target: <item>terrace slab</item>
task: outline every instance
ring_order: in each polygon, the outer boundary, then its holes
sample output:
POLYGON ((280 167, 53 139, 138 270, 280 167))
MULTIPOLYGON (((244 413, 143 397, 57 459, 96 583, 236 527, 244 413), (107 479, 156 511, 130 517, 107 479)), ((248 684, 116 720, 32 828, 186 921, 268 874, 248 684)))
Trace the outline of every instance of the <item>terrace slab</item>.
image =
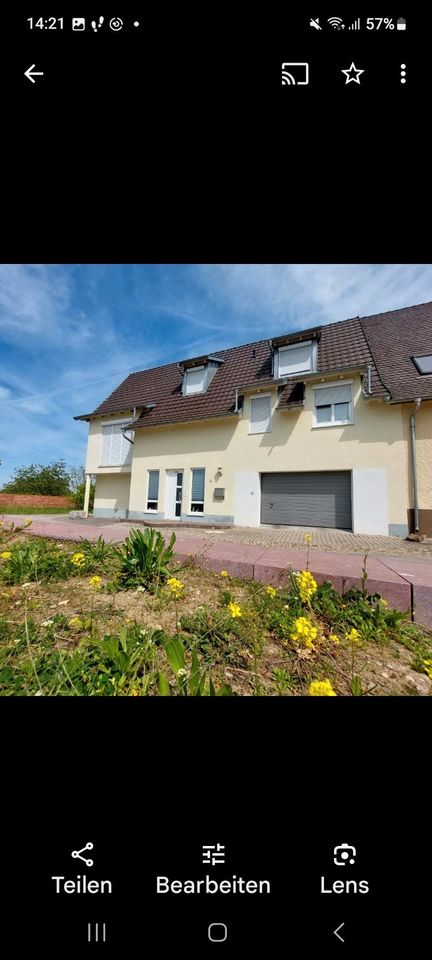
MULTIPOLYGON (((367 558, 367 577, 365 587, 369 594, 379 593, 388 603, 391 607, 402 612, 411 611, 411 588, 409 582, 389 567, 382 563, 381 559, 373 558, 367 558)), ((343 571, 343 593, 348 592, 353 586, 361 590, 362 582, 362 569, 363 561, 361 557, 355 557, 351 559, 357 560, 357 572, 353 571, 354 563, 346 564, 343 571)))
MULTIPOLYGON (((174 555, 176 559, 181 562, 186 562, 190 561, 191 557, 196 561, 202 555, 206 548, 208 542, 202 537, 190 538, 182 540, 179 536, 174 545, 174 555)), ((168 542, 168 538, 164 539, 168 542)))
POLYGON ((412 606, 413 620, 417 623, 427 627, 432 627, 432 565, 416 559, 412 560, 405 558, 396 558, 386 557, 381 560, 387 568, 403 577, 411 586, 412 596, 411 600, 412 606))
POLYGON ((202 557, 200 563, 204 568, 212 572, 219 573, 224 570, 235 577, 247 579, 254 579, 254 567, 260 556, 265 552, 262 547, 250 544, 228 543, 223 542, 209 545, 202 557))

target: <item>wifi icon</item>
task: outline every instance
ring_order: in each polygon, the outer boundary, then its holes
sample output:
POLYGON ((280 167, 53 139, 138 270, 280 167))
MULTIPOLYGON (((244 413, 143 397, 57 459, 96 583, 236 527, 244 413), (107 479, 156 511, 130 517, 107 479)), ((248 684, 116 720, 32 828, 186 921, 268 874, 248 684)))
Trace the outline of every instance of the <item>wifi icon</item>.
POLYGON ((337 17, 332 17, 327 20, 327 21, 332 28, 337 29, 344 29, 344 24, 342 19, 337 17))

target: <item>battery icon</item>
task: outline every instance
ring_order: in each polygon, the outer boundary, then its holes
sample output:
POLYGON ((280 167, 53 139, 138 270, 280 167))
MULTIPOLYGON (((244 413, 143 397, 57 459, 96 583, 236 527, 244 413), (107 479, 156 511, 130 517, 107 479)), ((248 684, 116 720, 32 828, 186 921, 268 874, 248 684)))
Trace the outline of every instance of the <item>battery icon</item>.
POLYGON ((406 30, 406 21, 404 18, 401 18, 397 19, 397 30, 406 30))

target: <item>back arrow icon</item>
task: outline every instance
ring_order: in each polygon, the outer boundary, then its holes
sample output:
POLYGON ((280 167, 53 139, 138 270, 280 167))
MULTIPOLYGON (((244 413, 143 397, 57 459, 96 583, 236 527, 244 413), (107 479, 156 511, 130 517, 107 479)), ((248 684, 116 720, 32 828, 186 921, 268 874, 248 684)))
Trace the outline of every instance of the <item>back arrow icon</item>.
POLYGON ((35 71, 35 64, 33 64, 25 71, 25 75, 32 83, 36 83, 34 77, 39 75, 42 76, 44 72, 39 71, 35 71))
POLYGON ((338 931, 340 931, 344 925, 344 922, 343 922, 333 931, 334 935, 338 937, 338 938, 341 942, 345 942, 343 938, 340 935, 338 931))

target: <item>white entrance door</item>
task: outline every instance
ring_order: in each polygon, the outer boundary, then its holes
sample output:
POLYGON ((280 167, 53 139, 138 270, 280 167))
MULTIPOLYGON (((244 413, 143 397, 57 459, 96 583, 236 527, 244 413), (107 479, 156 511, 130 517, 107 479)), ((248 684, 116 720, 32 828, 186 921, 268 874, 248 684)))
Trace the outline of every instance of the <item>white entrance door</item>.
POLYGON ((165 519, 180 519, 181 515, 183 478, 183 472, 175 470, 166 470, 166 487, 165 510, 165 519))

